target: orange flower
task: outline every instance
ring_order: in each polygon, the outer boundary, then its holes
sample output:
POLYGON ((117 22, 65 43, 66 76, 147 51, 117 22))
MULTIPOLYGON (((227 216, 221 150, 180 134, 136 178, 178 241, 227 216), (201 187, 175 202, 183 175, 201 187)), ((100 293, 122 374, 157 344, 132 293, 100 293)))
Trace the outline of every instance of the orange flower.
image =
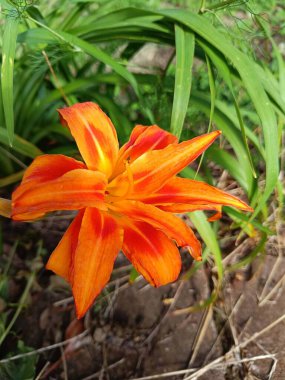
POLYGON ((14 192, 12 198, 12 219, 19 221, 32 220, 41 217, 46 213, 57 210, 80 210, 52 254, 46 267, 66 279, 72 287, 78 319, 84 315, 110 278, 115 258, 121 249, 137 270, 154 286, 160 286, 176 280, 181 270, 181 260, 177 246, 187 247, 196 260, 201 260, 201 246, 191 229, 178 217, 172 214, 197 210, 216 210, 220 217, 221 205, 231 206, 247 211, 253 211, 248 205, 236 198, 222 191, 201 182, 175 177, 178 173, 200 155, 222 132, 216 131, 179 144, 176 137, 154 125, 149 127, 139 125, 135 127, 128 141, 120 150, 115 129, 111 121, 95 103, 87 102, 59 110, 62 124, 68 126, 77 144, 82 157, 85 163, 62 155, 44 155, 36 158, 26 171, 21 184, 14 192))

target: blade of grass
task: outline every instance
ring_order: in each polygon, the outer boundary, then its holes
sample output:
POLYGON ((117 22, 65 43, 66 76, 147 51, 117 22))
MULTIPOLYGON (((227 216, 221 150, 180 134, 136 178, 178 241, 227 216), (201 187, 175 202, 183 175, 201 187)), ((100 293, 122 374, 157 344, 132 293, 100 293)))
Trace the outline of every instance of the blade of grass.
POLYGON ((14 145, 13 144, 14 134, 14 121, 13 98, 13 81, 14 61, 16 49, 16 43, 18 31, 18 19, 8 14, 6 18, 5 23, 3 37, 2 56, 1 79, 2 98, 5 118, 6 126, 8 134, 8 138, 10 146, 14 145))
MULTIPOLYGON (((213 120, 214 113, 215 109, 216 93, 215 81, 213 69, 211 62, 206 54, 206 59, 208 74, 209 81, 210 93, 211 104, 209 122, 207 132, 208 133, 210 132, 213 120)), ((194 179, 195 179, 199 172, 202 163, 204 158, 205 152, 203 152, 199 162, 195 177, 194 179)))
POLYGON ((203 48, 203 49, 209 57, 220 73, 221 77, 226 83, 231 93, 233 99, 234 105, 238 120, 242 137, 251 169, 253 177, 257 178, 253 163, 247 140, 243 118, 241 114, 240 110, 233 86, 231 73, 226 61, 222 57, 215 53, 215 51, 207 46, 201 42, 199 43, 203 48))
POLYGON ((21 171, 14 173, 4 178, 0 178, 0 188, 5 187, 9 185, 17 182, 21 180, 23 176, 24 172, 24 170, 21 170, 21 171))
MULTIPOLYGON (((230 119, 224 115, 216 106, 215 112, 213 116, 213 120, 218 128, 222 130, 223 134, 230 143, 235 152, 237 159, 243 170, 241 174, 245 179, 240 183, 244 188, 248 194, 251 194, 253 186, 253 178, 251 174, 251 170, 247 157, 244 145, 242 142, 239 131, 234 127, 230 119)), ((204 94, 193 91, 191 96, 192 104, 201 111, 207 115, 209 115, 210 109, 210 102, 209 97, 204 95, 204 94)), ((241 173, 238 170, 237 175, 241 173)), ((233 171, 235 171, 235 167, 233 167, 233 171)), ((234 176, 236 179, 236 174, 234 176)))
POLYGON ((196 211, 188 214, 188 215, 199 233, 201 237, 206 244, 209 249, 213 254, 217 270, 219 282, 220 286, 223 278, 223 271, 222 256, 220 248, 217 240, 216 235, 210 224, 207 220, 205 214, 201 211, 196 211))
MULTIPOLYGON (((20 137, 16 135, 15 135, 14 140, 13 147, 12 149, 17 152, 31 158, 34 158, 39 155, 42 154, 42 151, 36 147, 36 146, 20 137)), ((2 127, 0 127, 0 143, 10 147, 8 133, 6 129, 2 127)))
POLYGON ((176 63, 175 78, 174 96, 172 110, 170 131, 179 138, 180 138, 185 118, 187 111, 191 89, 192 75, 192 69, 194 57, 195 41, 194 34, 176 23, 175 28, 176 63))
POLYGON ((278 142, 277 123, 273 108, 256 71, 255 66, 251 60, 243 53, 234 47, 230 41, 228 40, 203 16, 175 9, 176 10, 165 10, 158 12, 169 18, 182 23, 193 31, 198 34, 201 41, 205 40, 210 44, 212 49, 217 49, 232 62, 239 74, 260 118, 262 126, 264 138, 266 155, 266 175, 265 188, 259 200, 258 205, 255 210, 253 217, 259 213, 275 188, 278 177, 279 169, 278 148, 279 144, 278 142))
POLYGON ((66 43, 78 51, 83 51, 88 54, 109 66, 116 72, 132 85, 133 88, 137 95, 139 94, 137 83, 134 76, 126 69, 109 55, 99 48, 74 35, 65 32, 54 30, 32 18, 28 16, 28 18, 42 28, 46 29, 50 33, 56 37, 61 41, 66 43))

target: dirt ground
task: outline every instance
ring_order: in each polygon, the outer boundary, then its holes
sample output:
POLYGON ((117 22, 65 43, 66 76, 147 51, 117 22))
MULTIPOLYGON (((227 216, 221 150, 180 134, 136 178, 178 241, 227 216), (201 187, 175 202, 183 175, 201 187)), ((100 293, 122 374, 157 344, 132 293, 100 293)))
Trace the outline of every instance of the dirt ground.
MULTIPOLYGON (((118 258, 111 281, 95 305, 82 321, 76 320, 70 290, 63 280, 42 268, 69 221, 64 219, 55 225, 52 220, 25 225, 8 221, 4 226, 5 240, 3 260, 9 260, 4 254, 10 252, 16 238, 20 240, 10 266, 9 289, 10 302, 16 302, 21 295, 31 268, 40 268, 30 292, 26 307, 16 321, 13 330, 4 343, 1 355, 2 361, 8 352, 13 352, 19 339, 38 353, 37 370, 40 379, 86 380, 91 379, 122 380, 133 379, 184 379, 219 380, 264 379, 279 380, 285 379, 284 343, 285 339, 285 298, 283 290, 285 269, 284 261, 285 229, 277 237, 272 236, 266 245, 266 252, 261 255, 250 265, 241 270, 227 274, 218 299, 213 307, 199 308, 199 302, 209 298, 215 279, 215 270, 210 271, 207 265, 200 268, 188 281, 182 276, 192 267, 192 259, 183 251, 183 272, 178 282, 156 289, 150 286, 140 276, 132 285, 129 280, 130 265, 121 253, 118 258), (42 240, 43 254, 37 257, 38 248, 33 242, 42 240), (196 311, 189 312, 191 305, 196 311)), ((227 263, 239 260, 255 246, 254 238, 246 238, 226 259, 227 263)), ((3 311, 9 310, 8 306, 2 305, 3 311)))

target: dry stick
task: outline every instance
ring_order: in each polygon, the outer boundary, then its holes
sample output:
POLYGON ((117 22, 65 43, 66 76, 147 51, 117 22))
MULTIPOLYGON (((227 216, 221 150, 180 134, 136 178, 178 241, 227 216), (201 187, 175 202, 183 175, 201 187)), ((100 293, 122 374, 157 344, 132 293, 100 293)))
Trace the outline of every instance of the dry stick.
MULTIPOLYGON (((281 261, 285 259, 284 258, 282 252, 281 244, 280 239, 280 235, 279 231, 281 223, 277 220, 276 225, 278 248, 278 257, 273 267, 265 284, 261 294, 259 298, 260 304, 263 303, 265 298, 267 297, 266 294, 268 292, 269 286, 271 282, 274 277, 276 272, 280 267, 281 261)), ((277 211, 279 210, 275 210, 274 214, 278 216, 277 211)))
POLYGON ((189 362, 188 367, 192 365, 195 360, 197 356, 202 343, 208 328, 209 324, 211 321, 213 314, 213 307, 211 304, 205 311, 202 317, 201 323, 199 327, 198 333, 195 338, 192 349, 192 353, 191 358, 189 362))
MULTIPOLYGON (((238 338, 237 330, 233 320, 233 314, 231 311, 230 314, 227 319, 228 319, 228 323, 231 331, 235 346, 238 346, 239 341, 238 338)), ((234 355, 239 362, 242 358, 241 350, 238 347, 237 350, 235 354, 234 355)), ((244 376, 244 369, 242 365, 239 365, 242 372, 241 375, 244 376)), ((239 302, 241 298, 241 295, 236 303, 236 304, 239 303, 239 302)), ((227 308, 225 304, 225 310, 227 314, 227 308)), ((235 306, 236 306, 235 304, 234 308, 235 310, 235 306)))
POLYGON ((41 370, 35 379, 36 380, 40 380, 40 379, 50 364, 50 363, 48 360, 41 370))
MULTIPOLYGON (((193 368, 194 369, 189 369, 181 370, 170 372, 143 377, 132 379, 133 380, 152 380, 182 375, 188 374, 197 370, 193 368)), ((267 354, 269 355, 261 355, 249 358, 245 358, 240 360, 239 362, 235 360, 228 361, 225 365, 234 365, 240 363, 252 362, 252 361, 268 359, 269 358, 273 360, 275 359, 275 356, 271 354, 267 354)), ((88 378, 84 379, 82 380, 88 380, 86 379, 88 378)), ((197 374, 192 374, 195 375, 197 374)))
MULTIPOLYGON (((262 330, 254 334, 249 338, 243 342, 241 342, 238 346, 234 347, 230 350, 224 355, 216 359, 208 364, 204 367, 197 371, 192 375, 186 378, 185 380, 191 380, 195 379, 205 373, 212 368, 217 366, 218 365, 229 356, 233 354, 236 349, 240 349, 245 347, 250 343, 258 338, 273 328, 281 322, 285 320, 285 314, 283 314, 283 315, 269 325, 267 326, 262 330)), ((241 362, 244 360, 243 358, 241 362)))
POLYGON ((67 97, 66 96, 60 83, 57 77, 50 61, 48 56, 45 51, 46 50, 42 50, 42 53, 45 59, 51 73, 54 79, 56 86, 65 102, 67 106, 71 106, 71 104, 67 97))
MULTIPOLYGON (((211 355, 213 351, 213 350, 216 346, 216 345, 220 340, 223 334, 225 329, 228 322, 229 321, 226 321, 223 326, 216 339, 206 357, 204 360, 204 363, 207 362, 208 359, 211 355)), ((244 295, 241 294, 238 299, 233 308, 228 318, 231 318, 233 314, 237 311, 239 305, 242 301, 244 299, 244 295)))
POLYGON ((279 255, 272 269, 264 286, 261 294, 259 298, 260 302, 262 302, 264 298, 265 297, 271 282, 273 278, 275 278, 276 271, 279 270, 282 263, 281 263, 284 258, 280 255, 279 255))
POLYGON ((20 354, 4 359, 0 360, 0 364, 7 363, 15 360, 20 359, 38 354, 40 354, 66 345, 70 343, 71 342, 76 341, 76 339, 80 339, 86 336, 89 332, 89 330, 85 330, 84 332, 66 340, 61 342, 56 343, 52 345, 40 348, 26 353, 20 354))
MULTIPOLYGON (((278 359, 274 357, 273 356, 272 361, 273 361, 270 372, 268 376, 268 379, 266 380, 271 380, 272 377, 276 370, 277 362, 278 364, 278 359)), ((268 351, 258 342, 254 342, 255 345, 262 351, 266 354, 270 355, 269 351, 268 351)))
POLYGON ((260 301, 258 306, 261 307, 268 301, 269 301, 272 295, 281 287, 283 287, 285 278, 285 273, 281 278, 271 290, 264 298, 260 301))
POLYGON ((182 291, 185 281, 182 280, 179 285, 176 292, 172 302, 170 305, 170 306, 165 314, 162 318, 159 323, 152 331, 146 339, 144 343, 150 344, 153 339, 157 334, 160 329, 161 325, 165 322, 171 312, 174 308, 182 291))
POLYGON ((65 353, 63 348, 61 345, 60 349, 61 353, 61 357, 63 365, 64 376, 64 380, 68 380, 68 374, 67 365, 65 353))
MULTIPOLYGON (((174 308, 181 293, 184 285, 185 284, 185 280, 181 280, 181 281, 178 287, 171 303, 168 309, 160 321, 157 325, 151 332, 147 338, 145 339, 144 344, 147 344, 149 348, 151 343, 154 338, 158 333, 161 327, 161 326, 167 319, 174 308)), ((146 355, 146 351, 144 351, 140 356, 137 362, 137 368, 139 368, 146 355)))
MULTIPOLYGON (((246 248, 252 244, 253 240, 252 238, 247 238, 241 243, 229 254, 225 257, 222 261, 224 268, 231 262, 232 258, 237 256, 240 252, 244 252, 246 250, 243 248, 246 248)), ((212 269, 217 271, 216 267, 212 269)))
MULTIPOLYGON (((125 358, 123 358, 118 361, 110 365, 106 368, 106 370, 110 370, 125 362, 125 358)), ((92 380, 96 378, 100 377, 101 373, 101 370, 97 372, 82 379, 83 380, 92 380)))

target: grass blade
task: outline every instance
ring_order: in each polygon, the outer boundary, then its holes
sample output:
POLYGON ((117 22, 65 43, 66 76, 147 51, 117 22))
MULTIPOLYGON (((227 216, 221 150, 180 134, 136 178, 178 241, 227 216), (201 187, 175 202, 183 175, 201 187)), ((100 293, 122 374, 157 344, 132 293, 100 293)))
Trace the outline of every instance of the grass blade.
POLYGON ((175 25, 176 62, 175 81, 174 95, 171 119, 171 125, 170 129, 173 134, 180 138, 185 118, 187 111, 191 89, 192 75, 192 70, 194 55, 195 39, 194 34, 183 27, 179 25, 175 25))
MULTIPOLYGON (((28 157, 33 158, 34 158, 39 155, 42 154, 41 150, 31 143, 16 135, 14 137, 13 150, 28 157)), ((2 127, 0 127, 0 143, 5 144, 3 145, 9 146, 9 140, 8 133, 6 129, 2 127)))
POLYGON ((213 254, 217 270, 219 281, 221 283, 223 276, 223 269, 222 256, 221 252, 216 236, 216 234, 207 220, 205 214, 201 211, 196 211, 188 214, 195 227, 198 231, 201 237, 206 244, 209 249, 213 254))
POLYGON ((14 17, 10 17, 8 15, 5 22, 3 38, 2 57, 1 77, 2 97, 5 119, 9 142, 10 146, 12 146, 14 135, 14 121, 13 98, 13 75, 14 61, 16 49, 16 43, 18 31, 18 20, 14 17))
POLYGON ((274 110, 256 71, 255 65, 245 54, 234 47, 231 42, 224 37, 205 17, 180 10, 164 10, 159 12, 169 18, 182 23, 187 27, 198 35, 201 39, 206 41, 210 44, 212 49, 216 49, 221 52, 224 56, 232 62, 239 74, 260 118, 262 126, 266 153, 266 175, 265 188, 260 198, 257 206, 253 215, 254 216, 259 213, 274 189, 277 182, 279 172, 278 145, 279 147, 277 123, 274 110))

